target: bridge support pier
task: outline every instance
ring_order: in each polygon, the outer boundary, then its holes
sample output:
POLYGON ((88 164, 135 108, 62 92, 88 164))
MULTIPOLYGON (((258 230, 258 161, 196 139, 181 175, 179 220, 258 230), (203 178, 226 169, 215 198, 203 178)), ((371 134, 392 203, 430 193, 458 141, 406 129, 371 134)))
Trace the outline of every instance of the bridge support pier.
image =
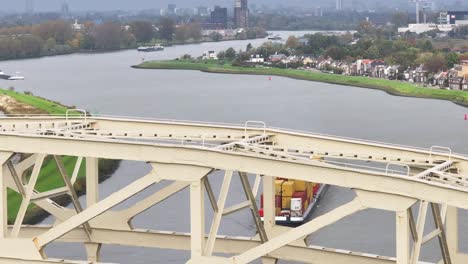
MULTIPOLYGON (((99 202, 99 160, 96 158, 92 158, 88 157, 86 160, 86 196, 87 208, 88 208, 99 202)), ((100 261, 100 253, 102 244, 96 243, 85 243, 85 247, 87 255, 87 260, 90 262, 96 263, 100 261)))
POLYGON ((396 252, 397 264, 405 264, 409 263, 410 253, 410 246, 409 242, 410 230, 410 224, 408 210, 396 212, 396 252))
POLYGON ((201 179, 191 183, 190 188, 190 200, 191 234, 191 257, 194 258, 202 257, 205 246, 205 201, 204 197, 205 193, 205 187, 201 179))
MULTIPOLYGON (((264 219, 263 223, 267 236, 270 238, 274 237, 274 233, 273 230, 276 224, 275 215, 276 215, 275 194, 275 178, 270 176, 263 176, 263 194, 264 208, 263 206, 264 214, 264 219)), ((279 261, 274 258, 268 258, 264 257, 262 260, 263 264, 275 264, 279 261)))

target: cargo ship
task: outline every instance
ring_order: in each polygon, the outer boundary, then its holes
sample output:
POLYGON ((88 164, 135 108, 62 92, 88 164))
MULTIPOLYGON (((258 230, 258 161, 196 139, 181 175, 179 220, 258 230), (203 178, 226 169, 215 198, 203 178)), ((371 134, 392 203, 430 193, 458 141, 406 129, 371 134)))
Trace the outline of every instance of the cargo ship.
MULTIPOLYGON (((297 226, 306 222, 313 212, 321 198, 324 194, 328 186, 326 185, 315 183, 296 180, 291 180, 280 178, 275 179, 275 197, 276 217, 275 215, 276 224, 288 226, 297 226)), ((264 213, 263 212, 264 205, 263 198, 263 193, 261 196, 261 206, 259 210, 259 213, 263 220, 264 213)))
POLYGON ((160 45, 157 45, 153 46, 143 46, 138 48, 137 50, 140 52, 148 52, 163 51, 164 49, 164 47, 160 45))

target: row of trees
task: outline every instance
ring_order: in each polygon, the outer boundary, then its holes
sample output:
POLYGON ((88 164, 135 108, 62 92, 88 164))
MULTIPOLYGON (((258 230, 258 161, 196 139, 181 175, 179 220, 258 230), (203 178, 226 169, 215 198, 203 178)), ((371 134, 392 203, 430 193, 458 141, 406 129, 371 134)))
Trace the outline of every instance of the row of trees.
POLYGON ((0 59, 12 59, 54 55, 71 53, 78 50, 114 50, 133 47, 136 45, 136 39, 132 32, 127 31, 119 23, 108 22, 98 25, 89 22, 84 24, 82 30, 74 31, 70 23, 63 21, 51 21, 39 25, 4 28, 0 28, 0 59))
MULTIPOLYGON (((307 42, 305 45, 299 43, 298 39, 291 36, 283 47, 276 47, 275 50, 266 53, 281 52, 288 55, 292 53, 298 55, 307 54, 311 54, 316 57, 322 56, 326 56, 336 60, 353 62, 359 59, 366 59, 385 60, 386 64, 399 65, 403 69, 410 67, 415 67, 422 64, 429 68, 428 70, 435 72, 452 67, 460 61, 456 53, 439 51, 434 48, 431 41, 427 39, 405 38, 400 38, 396 40, 388 40, 377 36, 361 38, 355 42, 355 36, 348 34, 341 36, 329 36, 320 34, 306 35, 307 42)), ((261 52, 265 53, 263 47, 261 52)))

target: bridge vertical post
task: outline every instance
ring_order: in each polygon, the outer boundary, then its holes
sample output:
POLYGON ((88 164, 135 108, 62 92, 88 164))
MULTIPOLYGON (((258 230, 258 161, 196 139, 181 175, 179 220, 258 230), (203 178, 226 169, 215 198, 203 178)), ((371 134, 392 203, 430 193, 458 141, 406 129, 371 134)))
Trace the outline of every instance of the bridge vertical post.
MULTIPOLYGON (((275 177, 268 176, 264 175, 263 178, 263 200, 264 222, 264 228, 266 232, 268 237, 273 237, 273 229, 276 224, 275 215, 276 217, 275 193, 275 177)), ((262 260, 263 264, 273 264, 277 263, 277 259, 263 257, 262 260)))
POLYGON ((275 196, 275 182, 274 177, 264 175, 263 178, 263 196, 264 226, 265 230, 270 237, 273 233, 273 229, 276 223, 275 218, 276 213, 275 196))
POLYGON ((89 207, 99 202, 99 183, 98 160, 97 158, 93 158, 87 157, 86 160, 86 195, 87 207, 89 207))
POLYGON ((8 244, 7 237, 8 239, 8 202, 7 189, 8 185, 7 180, 7 175, 6 171, 8 170, 7 163, 13 154, 14 153, 0 152, 0 242, 2 242, 2 245, 8 244))
POLYGON ((447 206, 446 222, 445 226, 446 230, 446 236, 448 248, 450 254, 453 258, 454 263, 457 263, 459 246, 458 222, 458 210, 457 208, 452 206, 447 206))
POLYGON ((407 210, 396 212, 396 254, 397 264, 405 264, 409 263, 410 257, 410 245, 409 241, 410 233, 410 220, 409 215, 407 210))
POLYGON ((203 179, 201 179, 191 183, 190 188, 190 208, 191 230, 191 255, 192 259, 195 258, 202 257, 205 246, 205 203, 204 198, 205 188, 203 183, 203 179))
MULTIPOLYGON (((86 200, 88 208, 93 205, 99 202, 99 184, 98 159, 96 158, 87 157, 86 160, 86 200)), ((86 252, 88 261, 93 262, 100 262, 100 256, 101 244, 95 243, 85 243, 86 252)))
POLYGON ((8 235, 8 213, 7 194, 7 186, 6 175, 4 172, 5 168, 5 164, 3 163, 1 164, 0 173, 0 239, 6 239, 8 235))

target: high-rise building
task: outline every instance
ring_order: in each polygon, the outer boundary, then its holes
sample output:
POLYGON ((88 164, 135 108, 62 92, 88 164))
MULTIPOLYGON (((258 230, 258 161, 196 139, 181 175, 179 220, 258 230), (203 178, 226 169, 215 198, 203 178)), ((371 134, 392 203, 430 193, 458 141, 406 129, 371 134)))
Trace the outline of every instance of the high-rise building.
POLYGON ((65 1, 64 1, 61 6, 61 13, 63 17, 68 17, 69 15, 69 6, 67 2, 65 1))
POLYGON ((26 13, 30 14, 34 13, 34 1, 32 0, 26 0, 26 5, 25 9, 26 13))
POLYGON ((219 6, 215 6, 213 11, 211 13, 211 22, 212 24, 221 25, 225 30, 228 26, 228 10, 227 8, 223 8, 219 6))
POLYGON ((208 7, 202 6, 200 6, 196 8, 196 15, 203 16, 209 16, 210 14, 210 9, 208 7))
POLYGON ((323 9, 320 7, 316 7, 315 10, 314 15, 317 17, 322 17, 323 15, 323 9))
POLYGON ((336 0, 336 10, 343 10, 343 0, 336 0))
POLYGON ((175 15, 177 11, 177 7, 176 4, 168 4, 167 14, 168 13, 170 15, 175 15))
POLYGON ((248 0, 235 0, 234 11, 234 17, 235 23, 237 28, 247 28, 249 25, 249 15, 248 0))

